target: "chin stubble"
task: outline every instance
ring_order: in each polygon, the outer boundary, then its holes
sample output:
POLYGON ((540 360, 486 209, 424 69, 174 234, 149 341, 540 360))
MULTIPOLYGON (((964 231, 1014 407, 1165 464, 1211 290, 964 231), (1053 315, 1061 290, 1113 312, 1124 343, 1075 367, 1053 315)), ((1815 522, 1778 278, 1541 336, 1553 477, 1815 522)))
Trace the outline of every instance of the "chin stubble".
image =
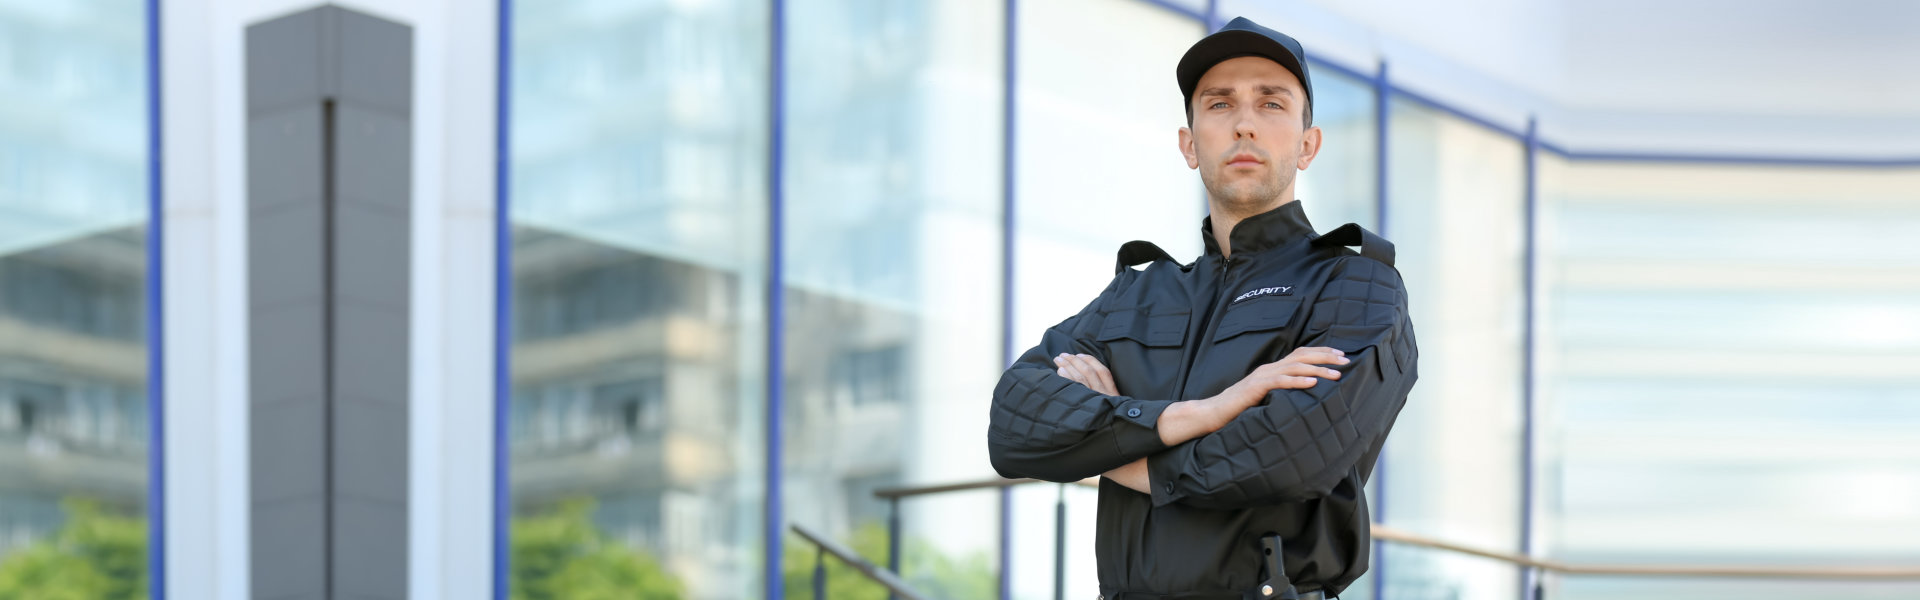
POLYGON ((1273 169, 1273 176, 1257 182, 1241 182, 1242 185, 1222 185, 1218 180, 1223 167, 1217 166, 1210 170, 1202 170, 1203 184, 1211 198, 1223 206, 1241 212, 1258 207, 1264 207, 1278 197, 1293 181, 1297 173, 1292 170, 1274 167, 1273 163, 1269 162, 1268 166, 1273 169))

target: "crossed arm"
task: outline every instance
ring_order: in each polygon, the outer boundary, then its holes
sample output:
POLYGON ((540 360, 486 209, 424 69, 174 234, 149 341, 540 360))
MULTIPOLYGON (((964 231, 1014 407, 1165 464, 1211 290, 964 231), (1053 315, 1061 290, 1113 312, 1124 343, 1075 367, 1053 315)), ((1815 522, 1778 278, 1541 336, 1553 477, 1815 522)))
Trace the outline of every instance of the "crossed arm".
MULTIPOLYGON (((1280 361, 1263 365, 1220 394, 1208 398, 1169 404, 1158 420, 1156 428, 1163 444, 1171 447, 1219 430, 1240 413, 1255 405, 1270 391, 1276 389, 1304 389, 1313 387, 1320 379, 1339 380, 1340 371, 1319 366, 1348 364, 1343 351, 1326 347, 1301 347, 1280 361)), ((1063 353, 1053 358, 1057 374, 1107 396, 1120 396, 1109 369, 1092 355, 1063 353)), ((1147 458, 1143 457, 1101 475, 1142 494, 1151 494, 1147 458)))
POLYGON ((1153 399, 1122 396, 1104 366, 1105 347, 1090 339, 1102 324, 1103 299, 1125 282, 1119 280, 1078 315, 1048 329, 1042 340, 1005 371, 995 390, 988 438, 989 456, 1000 475, 1065 482, 1103 474, 1128 488, 1151 494, 1155 507, 1176 502, 1202 508, 1231 508, 1304 500, 1328 493, 1379 448, 1417 377, 1417 353, 1401 280, 1390 266, 1357 257, 1337 265, 1300 325, 1301 349, 1279 361, 1262 366, 1218 395, 1199 399, 1153 399))

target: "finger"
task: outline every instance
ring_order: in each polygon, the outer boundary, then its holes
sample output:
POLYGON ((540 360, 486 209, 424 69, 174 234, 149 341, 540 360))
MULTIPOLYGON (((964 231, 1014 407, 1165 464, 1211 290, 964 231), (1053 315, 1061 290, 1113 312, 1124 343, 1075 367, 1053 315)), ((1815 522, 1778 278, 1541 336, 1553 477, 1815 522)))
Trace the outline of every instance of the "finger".
POLYGON ((1063 353, 1054 358, 1054 362, 1058 368, 1067 372, 1072 376, 1077 376, 1078 372, 1073 355, 1063 353))
POLYGON ((1319 377, 1334 380, 1340 379, 1341 373, 1334 369, 1303 363, 1285 363, 1272 371, 1277 374, 1290 376, 1319 377))
POLYGON ((1063 361, 1057 371, 1059 375, 1075 382, 1085 385, 1087 381, 1071 366, 1063 361))
POLYGON ((1078 381, 1078 374, 1072 369, 1066 354, 1054 357, 1053 361, 1056 366, 1056 373, 1062 377, 1072 380, 1078 381))
POLYGON ((1093 380, 1089 378, 1078 368, 1077 361, 1072 355, 1063 354, 1056 360, 1056 364, 1060 365, 1061 369, 1067 372, 1065 376, 1077 382, 1090 387, 1093 380))
POLYGON ((1309 362, 1299 362, 1291 359, 1286 361, 1266 364, 1258 368, 1258 372, 1269 374, 1301 376, 1321 376, 1329 369, 1309 362))
POLYGON ((1351 361, 1335 351, 1328 351, 1324 349, 1314 349, 1305 351, 1297 350, 1279 362, 1343 365, 1351 361))
POLYGON ((1082 368, 1095 374, 1110 374, 1106 366, 1093 356, 1085 354, 1071 355, 1082 368))
POLYGON ((1330 347, 1301 347, 1295 349, 1288 358, 1295 358, 1299 356, 1311 354, 1318 355, 1345 356, 1346 353, 1342 350, 1330 347))
POLYGON ((1086 355, 1070 355, 1065 358, 1073 369, 1077 370, 1085 379, 1083 383, 1097 392, 1108 395, 1117 395, 1109 382, 1101 379, 1096 368, 1099 362, 1086 355))
POLYGON ((1313 387, 1318 383, 1319 379, 1315 377, 1307 376, 1275 375, 1267 382, 1270 389, 1305 389, 1313 387))
POLYGON ((1343 355, 1335 352, 1316 351, 1304 354, 1299 361, 1314 364, 1346 364, 1351 361, 1343 355))
POLYGON ((1117 395, 1117 387, 1110 371, 1105 365, 1095 358, 1089 355, 1080 355, 1082 361, 1105 386, 1105 392, 1110 395, 1117 395))

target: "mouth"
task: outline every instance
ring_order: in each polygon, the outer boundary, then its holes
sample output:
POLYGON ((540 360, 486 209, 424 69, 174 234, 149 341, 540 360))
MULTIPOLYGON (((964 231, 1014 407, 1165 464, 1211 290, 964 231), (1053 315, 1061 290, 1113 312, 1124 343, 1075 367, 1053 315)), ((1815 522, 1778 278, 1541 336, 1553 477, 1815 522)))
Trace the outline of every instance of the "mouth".
POLYGON ((1265 164, 1259 158, 1249 153, 1241 153, 1233 155, 1227 162, 1225 166, 1232 167, 1256 167, 1265 164))

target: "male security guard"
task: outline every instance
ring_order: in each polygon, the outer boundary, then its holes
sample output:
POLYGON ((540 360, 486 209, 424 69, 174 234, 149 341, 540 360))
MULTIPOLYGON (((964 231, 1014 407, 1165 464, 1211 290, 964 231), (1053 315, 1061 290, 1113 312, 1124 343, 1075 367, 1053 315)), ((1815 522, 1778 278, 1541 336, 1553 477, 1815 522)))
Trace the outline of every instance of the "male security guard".
POLYGON ((1311 124, 1312 89, 1300 45, 1290 37, 1241 18, 1195 44, 1176 67, 1190 125, 1178 131, 1187 166, 1200 170, 1212 213, 1200 228, 1207 252, 1184 266, 1150 243, 1134 241, 1121 247, 1114 280, 1089 306, 1052 328, 1004 374, 994 392, 989 440, 992 463, 1001 475, 1067 482, 1101 474, 1096 549, 1100 585, 1104 599, 1242 600, 1248 598, 1321 598, 1338 594, 1367 570, 1371 538, 1363 486, 1415 379, 1417 354, 1404 289, 1388 242, 1352 223, 1318 236, 1294 198, 1295 173, 1308 167, 1320 147, 1322 131, 1311 124))

